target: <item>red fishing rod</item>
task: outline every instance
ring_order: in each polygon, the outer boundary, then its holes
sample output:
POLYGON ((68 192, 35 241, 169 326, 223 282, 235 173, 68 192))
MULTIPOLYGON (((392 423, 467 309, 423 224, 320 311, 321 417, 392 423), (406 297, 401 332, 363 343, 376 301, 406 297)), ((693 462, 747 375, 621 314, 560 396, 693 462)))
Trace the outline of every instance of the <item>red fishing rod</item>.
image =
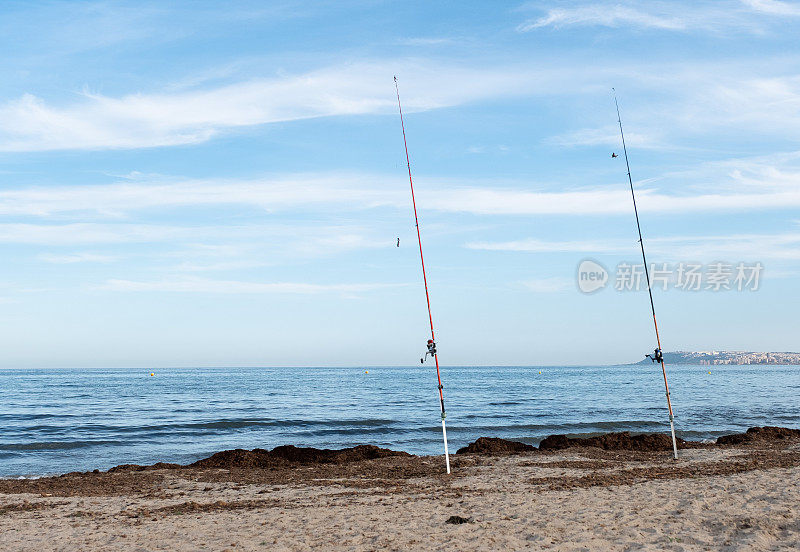
POLYGON ((424 286, 429 317, 431 339, 427 343, 427 350, 420 362, 424 362, 428 355, 431 355, 435 361, 441 412, 441 418, 443 439, 447 473, 451 474, 445 421, 446 415, 443 397, 443 385, 442 385, 435 340, 434 326, 432 316, 422 246, 411 171, 410 166, 410 160, 408 151, 398 84, 396 76, 393 79, 395 84, 405 150, 415 223, 417 233, 424 286))
POLYGON ((646 259, 640 223, 626 147, 619 109, 615 89, 612 88, 617 112, 620 131, 630 187, 637 226, 646 279, 654 325, 657 347, 654 351, 654 355, 645 355, 653 362, 659 362, 661 366, 666 391, 666 395, 672 439, 674 457, 677 461, 678 456, 673 413, 669 388, 658 328, 648 267, 646 259))

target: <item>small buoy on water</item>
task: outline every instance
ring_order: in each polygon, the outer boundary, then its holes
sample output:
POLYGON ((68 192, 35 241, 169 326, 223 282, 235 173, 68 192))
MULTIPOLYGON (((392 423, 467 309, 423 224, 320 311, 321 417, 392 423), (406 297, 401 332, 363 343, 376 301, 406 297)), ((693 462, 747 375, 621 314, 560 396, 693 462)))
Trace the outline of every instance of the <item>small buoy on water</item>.
POLYGON ((541 374, 542 373, 540 369, 539 374, 541 374))
POLYGON ((365 370, 365 374, 368 374, 370 372, 367 370, 365 370))
POLYGON ((708 371, 708 374, 711 374, 711 371, 708 371))
POLYGON ((155 375, 152 371, 150 374, 151 377, 155 375))

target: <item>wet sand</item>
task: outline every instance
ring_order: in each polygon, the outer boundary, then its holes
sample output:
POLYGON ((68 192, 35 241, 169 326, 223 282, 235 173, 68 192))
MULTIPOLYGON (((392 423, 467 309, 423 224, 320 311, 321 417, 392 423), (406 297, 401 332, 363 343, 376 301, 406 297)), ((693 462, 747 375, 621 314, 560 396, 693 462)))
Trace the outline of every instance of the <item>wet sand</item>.
POLYGON ((147 467, 127 466, 104 473, 85 473, 33 480, 0 480, 0 550, 383 550, 800 550, 800 440, 792 433, 780 437, 774 434, 737 439, 721 446, 685 444, 676 463, 658 438, 637 440, 651 443, 656 450, 628 449, 636 438, 613 436, 592 443, 554 440, 556 449, 527 449, 496 440, 485 441, 478 453, 463 452, 452 457, 453 475, 443 474, 443 458, 394 454, 372 447, 327 452, 283 446, 281 451, 231 451, 186 467, 164 464, 147 467))

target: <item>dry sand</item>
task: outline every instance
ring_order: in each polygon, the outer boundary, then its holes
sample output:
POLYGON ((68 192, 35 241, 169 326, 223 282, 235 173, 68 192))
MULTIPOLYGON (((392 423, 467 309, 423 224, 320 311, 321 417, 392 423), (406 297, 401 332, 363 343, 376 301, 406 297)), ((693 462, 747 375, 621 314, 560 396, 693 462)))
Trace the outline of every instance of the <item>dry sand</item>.
POLYGON ((453 457, 454 474, 442 475, 443 458, 395 456, 336 464, 299 464, 267 468, 174 468, 80 474, 38 480, 0 481, 0 549, 17 551, 80 550, 437 550, 800 550, 800 443, 796 441, 781 443, 750 443, 682 450, 677 463, 665 452, 611 451, 587 447, 545 451, 534 450, 505 456, 462 454, 453 457), (469 520, 458 524, 446 522, 453 515, 469 520))

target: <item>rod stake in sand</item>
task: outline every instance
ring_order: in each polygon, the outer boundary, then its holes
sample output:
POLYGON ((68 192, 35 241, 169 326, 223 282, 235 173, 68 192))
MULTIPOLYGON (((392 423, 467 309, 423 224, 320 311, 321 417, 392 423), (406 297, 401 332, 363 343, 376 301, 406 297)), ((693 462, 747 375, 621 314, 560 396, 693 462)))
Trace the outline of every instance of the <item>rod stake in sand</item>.
POLYGON ((435 361, 438 384, 438 390, 441 413, 442 431, 447 475, 451 472, 449 459, 449 455, 445 421, 446 415, 443 397, 443 388, 438 359, 438 354, 436 346, 434 328, 432 317, 422 246, 411 171, 410 166, 410 159, 408 151, 398 84, 396 76, 395 75, 394 80, 395 85, 405 151, 415 223, 418 239, 420 257, 430 326, 430 338, 427 342, 427 351, 421 361, 422 364, 429 354, 435 361))

